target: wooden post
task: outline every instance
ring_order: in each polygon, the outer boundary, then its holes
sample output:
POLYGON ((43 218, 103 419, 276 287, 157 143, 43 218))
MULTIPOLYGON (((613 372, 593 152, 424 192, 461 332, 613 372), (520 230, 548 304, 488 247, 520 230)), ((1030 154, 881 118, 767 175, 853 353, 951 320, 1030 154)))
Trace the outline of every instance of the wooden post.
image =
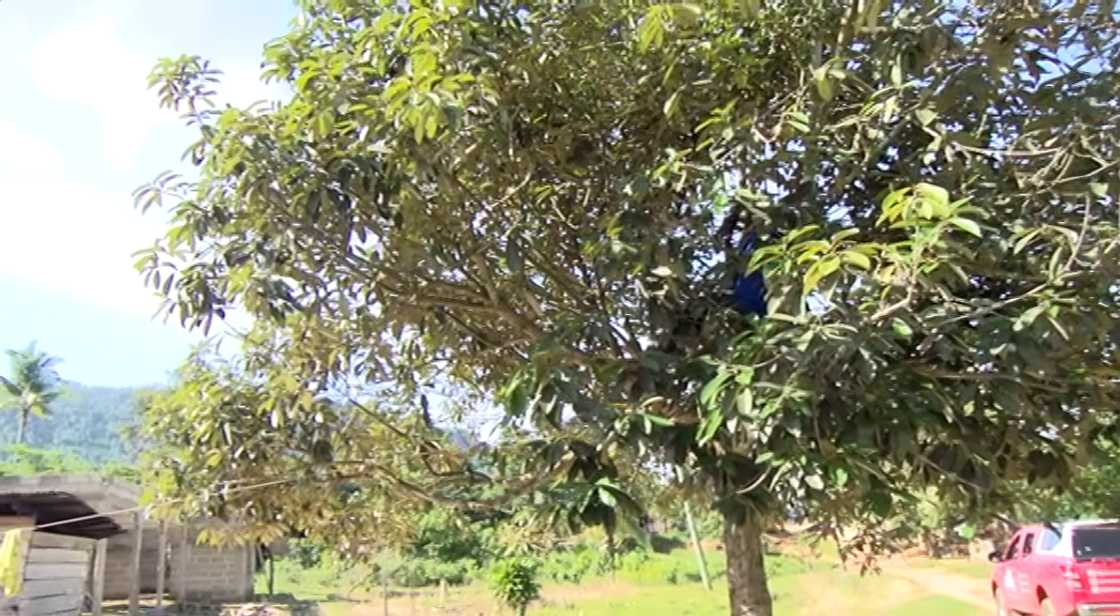
POLYGON ((242 592, 245 600, 250 601, 254 598, 253 594, 254 588, 253 582, 254 564, 254 558, 256 551, 255 547, 250 545, 241 546, 242 560, 242 572, 244 576, 244 584, 242 592))
POLYGON ((181 527, 182 537, 181 535, 177 574, 177 582, 176 586, 178 591, 177 604, 181 610, 186 606, 189 592, 188 585, 188 571, 190 563, 190 538, 191 528, 189 523, 184 523, 181 527))
POLYGON ((101 539, 97 541, 95 550, 92 583, 92 612, 93 616, 101 616, 103 610, 104 588, 108 539, 101 539))
POLYGON ((270 547, 267 554, 268 564, 268 597, 271 602, 275 593, 275 581, 274 556, 270 547))
POLYGON ((388 575, 383 569, 381 575, 383 598, 383 616, 390 616, 389 609, 389 592, 388 575))
POLYGON ((156 607, 162 609, 165 589, 166 575, 167 531, 167 524, 166 520, 159 520, 158 550, 156 568, 156 607))
POLYGON ((710 591, 712 588, 706 561, 698 535, 689 502, 685 501, 684 506, 687 526, 694 548, 700 571, 702 581, 706 589, 710 591))
POLYGON ((130 568, 129 616, 139 616, 139 597, 141 585, 141 562, 144 516, 143 510, 134 513, 133 519, 134 531, 130 568))

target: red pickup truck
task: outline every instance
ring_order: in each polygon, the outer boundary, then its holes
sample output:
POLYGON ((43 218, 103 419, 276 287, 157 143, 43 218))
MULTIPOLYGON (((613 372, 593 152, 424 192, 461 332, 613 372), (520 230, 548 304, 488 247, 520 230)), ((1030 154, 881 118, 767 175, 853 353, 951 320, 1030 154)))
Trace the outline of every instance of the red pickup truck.
POLYGON ((1120 615, 1120 521, 1080 521, 1057 524, 1046 524, 1024 527, 1015 534, 1004 552, 992 552, 991 559, 995 564, 991 585, 999 616, 1022 614, 1056 616, 1120 615))

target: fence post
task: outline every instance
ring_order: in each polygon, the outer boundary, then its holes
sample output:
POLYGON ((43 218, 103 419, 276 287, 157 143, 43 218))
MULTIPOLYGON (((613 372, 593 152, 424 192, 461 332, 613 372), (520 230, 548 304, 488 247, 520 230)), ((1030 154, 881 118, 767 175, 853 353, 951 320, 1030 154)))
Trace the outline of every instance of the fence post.
POLYGON ((702 547, 700 542, 691 510, 690 505, 687 501, 684 504, 687 525, 694 548, 700 571, 702 581, 706 589, 710 591, 712 588, 706 561, 702 547))

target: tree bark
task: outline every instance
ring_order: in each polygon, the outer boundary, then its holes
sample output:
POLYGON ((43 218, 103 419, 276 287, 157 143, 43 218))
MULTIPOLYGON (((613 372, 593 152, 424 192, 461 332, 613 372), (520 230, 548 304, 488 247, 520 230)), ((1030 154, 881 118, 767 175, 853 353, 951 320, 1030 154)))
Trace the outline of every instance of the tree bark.
POLYGON ((758 516, 748 511, 741 519, 734 516, 725 516, 724 540, 727 559, 727 574, 732 616, 772 616, 772 598, 769 591, 764 564, 764 557, 762 541, 762 526, 758 516))
POLYGON ((17 444, 26 444, 26 432, 30 413, 26 410, 22 410, 20 416, 17 440, 17 444))

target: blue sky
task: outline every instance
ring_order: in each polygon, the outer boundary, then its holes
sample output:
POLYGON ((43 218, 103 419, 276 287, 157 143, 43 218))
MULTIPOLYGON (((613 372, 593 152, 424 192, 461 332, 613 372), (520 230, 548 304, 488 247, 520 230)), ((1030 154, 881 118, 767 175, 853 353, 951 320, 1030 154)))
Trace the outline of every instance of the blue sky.
POLYGON ((132 208, 131 191, 163 170, 184 170, 179 156, 192 137, 172 112, 159 109, 154 93, 146 89, 146 76, 157 58, 188 53, 206 56, 225 72, 220 98, 235 105, 284 96, 281 88, 265 86, 258 80, 261 46, 285 31, 296 10, 290 0, 7 0, 0 2, 0 57, 4 58, 0 102, 0 349, 22 347, 36 339, 40 348, 63 359, 58 369, 64 378, 92 385, 122 386, 163 383, 200 337, 151 318, 158 304, 131 267, 131 253, 150 244, 162 228, 160 213, 142 216, 132 208))

